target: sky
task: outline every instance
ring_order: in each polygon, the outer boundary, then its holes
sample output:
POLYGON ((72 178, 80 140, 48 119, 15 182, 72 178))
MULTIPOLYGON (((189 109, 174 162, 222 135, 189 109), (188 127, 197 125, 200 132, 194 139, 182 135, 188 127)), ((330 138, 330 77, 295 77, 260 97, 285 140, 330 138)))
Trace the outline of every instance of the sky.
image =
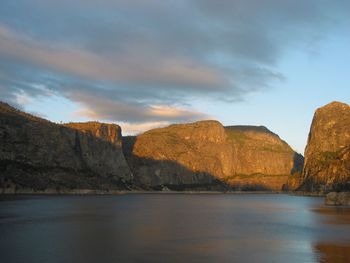
POLYGON ((56 122, 83 121, 94 120, 117 123, 123 128, 123 134, 136 134, 152 128, 165 126, 171 123, 185 123, 214 118, 225 125, 264 125, 290 144, 297 151, 303 154, 314 110, 332 101, 350 102, 350 1, 338 0, 154 0, 1 0, 0 11, 0 99, 26 111, 56 122))

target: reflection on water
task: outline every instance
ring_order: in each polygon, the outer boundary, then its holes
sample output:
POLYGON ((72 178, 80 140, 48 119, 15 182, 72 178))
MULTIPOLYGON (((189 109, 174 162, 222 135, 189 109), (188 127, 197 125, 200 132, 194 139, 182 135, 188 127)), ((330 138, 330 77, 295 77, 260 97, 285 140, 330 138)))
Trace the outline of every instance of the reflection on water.
MULTIPOLYGON (((346 237, 350 233, 346 232, 346 233, 342 239, 343 234, 338 236, 338 237, 327 240, 326 237, 314 244, 314 250, 318 257, 318 262, 329 262, 333 263, 350 262, 350 241, 349 243, 350 236, 346 237)), ((322 220, 325 224, 339 225, 340 229, 344 229, 340 225, 350 225, 350 207, 341 207, 323 206, 313 209, 314 212, 323 215, 322 220)))
POLYGON ((228 194, 208 195, 188 195, 154 194, 147 195, 97 196, 43 196, 1 197, 0 206, 0 262, 160 262, 345 262, 349 259, 350 233, 350 208, 323 207, 323 198, 316 198, 279 195, 232 195, 228 194))
POLYGON ((344 207, 338 206, 323 206, 313 209, 314 213, 319 213, 325 215, 324 222, 330 224, 349 224, 350 222, 350 208, 348 207, 342 206, 344 207))
POLYGON ((350 245, 341 245, 325 243, 318 243, 320 244, 316 244, 314 248, 317 254, 318 253, 319 255, 319 262, 344 263, 350 262, 350 245))

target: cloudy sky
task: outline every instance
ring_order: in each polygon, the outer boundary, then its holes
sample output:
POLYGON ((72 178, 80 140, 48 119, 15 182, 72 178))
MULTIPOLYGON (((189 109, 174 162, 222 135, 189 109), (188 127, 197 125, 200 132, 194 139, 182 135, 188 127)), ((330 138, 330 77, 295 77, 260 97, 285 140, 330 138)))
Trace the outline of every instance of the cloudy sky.
POLYGON ((122 126, 124 134, 137 133, 154 127, 206 119, 216 119, 227 125, 243 124, 264 125, 278 134, 299 152, 303 153, 314 109, 334 100, 350 103, 350 1, 340 0, 144 0, 1 0, 0 11, 0 96, 1 100, 56 122, 95 120, 114 122, 122 126))

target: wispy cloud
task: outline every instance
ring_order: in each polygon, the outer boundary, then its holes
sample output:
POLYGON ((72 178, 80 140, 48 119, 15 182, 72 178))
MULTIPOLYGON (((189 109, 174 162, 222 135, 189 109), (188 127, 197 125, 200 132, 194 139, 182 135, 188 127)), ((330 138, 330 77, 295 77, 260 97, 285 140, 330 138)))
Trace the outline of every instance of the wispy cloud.
POLYGON ((164 127, 169 125, 171 123, 169 122, 147 122, 136 124, 127 123, 121 122, 122 123, 117 123, 122 127, 123 133, 123 135, 137 135, 145 131, 150 130, 156 128, 164 127))
POLYGON ((71 47, 61 47, 52 43, 42 43, 19 34, 12 31, 8 28, 2 26, 0 29, 0 54, 17 60, 23 63, 31 64, 48 69, 89 79, 104 81, 111 81, 119 83, 131 84, 175 86, 208 87, 216 87, 224 84, 224 76, 216 69, 203 65, 197 63, 186 58, 173 57, 148 57, 142 52, 138 54, 119 54, 107 56, 98 55, 84 50, 71 47))
POLYGON ((164 105, 151 105, 139 103, 127 103, 119 101, 107 99, 106 97, 92 96, 80 93, 72 95, 73 100, 78 102, 82 105, 81 109, 73 113, 75 116, 86 117, 94 119, 100 119, 113 121, 118 120, 124 122, 139 123, 152 121, 153 122, 180 122, 193 121, 203 119, 208 119, 209 115, 192 110, 164 105), (89 106, 93 104, 93 107, 89 106))

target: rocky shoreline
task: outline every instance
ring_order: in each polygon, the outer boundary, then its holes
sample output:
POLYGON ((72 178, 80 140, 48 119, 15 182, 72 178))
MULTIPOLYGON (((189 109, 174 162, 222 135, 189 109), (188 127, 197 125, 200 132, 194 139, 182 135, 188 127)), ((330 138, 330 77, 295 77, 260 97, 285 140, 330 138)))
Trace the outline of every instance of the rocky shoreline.
POLYGON ((325 203, 326 205, 335 206, 350 206, 350 192, 332 192, 328 193, 325 199, 325 203))
POLYGON ((26 189, 4 189, 0 194, 1 195, 111 195, 134 194, 281 194, 297 196, 323 197, 327 195, 323 193, 303 192, 296 192, 274 191, 205 191, 201 190, 195 191, 187 191, 189 190, 181 191, 176 191, 168 190, 164 191, 142 190, 108 190, 86 189, 63 189, 59 190, 53 189, 40 190, 26 189))
POLYGON ((40 191, 41 190, 25 189, 6 189, 1 192, 0 195, 111 195, 134 194, 291 194, 286 192, 278 191, 200 191, 202 190, 196 191, 173 191, 169 190, 165 191, 155 191, 149 190, 151 191, 139 190, 105 190, 83 189, 63 189, 59 190, 53 189, 48 189, 40 191))

